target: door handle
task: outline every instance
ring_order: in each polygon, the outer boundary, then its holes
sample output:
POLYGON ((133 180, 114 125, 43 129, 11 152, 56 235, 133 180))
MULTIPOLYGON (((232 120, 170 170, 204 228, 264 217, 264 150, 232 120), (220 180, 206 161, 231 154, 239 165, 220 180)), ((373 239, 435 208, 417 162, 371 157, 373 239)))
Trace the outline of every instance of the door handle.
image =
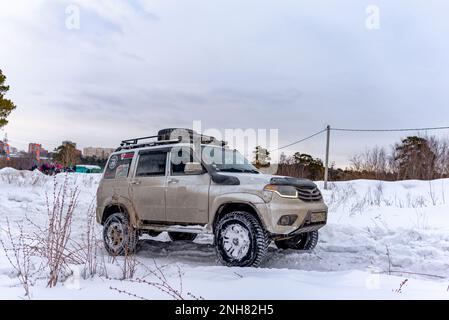
POLYGON ((131 184, 134 185, 140 185, 141 183, 141 181, 132 181, 131 184))
POLYGON ((174 184, 179 182, 179 180, 175 178, 172 178, 168 180, 169 185, 170 184, 174 184))

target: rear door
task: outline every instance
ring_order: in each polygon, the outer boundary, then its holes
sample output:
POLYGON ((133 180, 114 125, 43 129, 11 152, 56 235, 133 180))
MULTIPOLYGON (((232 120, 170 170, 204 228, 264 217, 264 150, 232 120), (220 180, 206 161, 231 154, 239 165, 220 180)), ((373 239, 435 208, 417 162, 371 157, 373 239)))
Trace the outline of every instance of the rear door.
POLYGON ((135 172, 130 184, 130 192, 136 212, 141 219, 150 222, 166 222, 166 216, 165 207, 166 203, 165 192, 167 182, 166 179, 167 161, 168 149, 160 149, 158 150, 150 150, 140 151, 138 157, 135 172))
POLYGON ((104 206, 109 205, 111 201, 121 203, 127 206, 130 204, 129 184, 130 182, 130 169, 132 166, 132 162, 135 156, 134 150, 129 152, 112 154, 109 159, 104 171, 103 178, 102 178, 97 191, 97 195, 98 205, 101 206, 101 210, 104 209, 104 206))
POLYGON ((210 177, 205 170, 202 174, 194 175, 186 175, 184 172, 185 163, 193 161, 193 156, 190 148, 185 148, 181 149, 176 147, 172 149, 170 156, 169 167, 169 174, 167 182, 166 201, 166 211, 167 221, 181 223, 193 223, 204 224, 208 222, 208 199, 210 183, 210 177))

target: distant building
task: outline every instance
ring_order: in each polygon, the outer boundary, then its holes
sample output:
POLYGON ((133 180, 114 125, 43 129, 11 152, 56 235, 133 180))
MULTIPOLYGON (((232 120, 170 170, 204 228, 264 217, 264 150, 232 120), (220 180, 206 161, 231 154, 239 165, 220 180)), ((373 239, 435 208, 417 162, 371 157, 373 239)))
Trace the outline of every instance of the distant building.
POLYGON ((17 148, 15 147, 10 147, 10 154, 13 155, 18 155, 19 152, 17 148))
POLYGON ((39 156, 42 157, 47 157, 49 154, 48 150, 44 149, 41 144, 35 143, 29 143, 28 150, 28 154, 35 156, 39 151, 39 156))
POLYGON ((37 143, 29 143, 28 149, 28 153, 33 155, 35 154, 42 149, 42 145, 37 143))
POLYGON ((83 156, 86 157, 95 157, 99 159, 107 159, 114 150, 113 148, 90 147, 89 147, 83 149, 83 156))

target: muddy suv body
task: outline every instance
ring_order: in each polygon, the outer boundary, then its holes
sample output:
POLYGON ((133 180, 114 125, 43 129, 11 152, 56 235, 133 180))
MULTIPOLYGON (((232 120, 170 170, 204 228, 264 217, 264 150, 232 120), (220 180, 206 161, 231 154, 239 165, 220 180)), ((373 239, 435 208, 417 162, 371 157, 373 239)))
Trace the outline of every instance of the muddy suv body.
POLYGON ((200 233, 210 233, 214 235, 214 242, 219 262, 229 266, 257 266, 262 262, 269 244, 273 239, 279 248, 311 249, 317 244, 318 230, 326 224, 327 208, 316 185, 309 180, 261 174, 237 152, 212 139, 200 139, 200 143, 195 146, 191 142, 183 142, 181 138, 169 139, 162 130, 157 136, 149 137, 157 140, 149 143, 140 143, 141 139, 126 140, 109 158, 97 192, 97 221, 104 226, 103 235, 106 249, 112 254, 121 254, 134 251, 140 234, 146 233, 153 235, 166 231, 173 240, 192 240, 200 233))

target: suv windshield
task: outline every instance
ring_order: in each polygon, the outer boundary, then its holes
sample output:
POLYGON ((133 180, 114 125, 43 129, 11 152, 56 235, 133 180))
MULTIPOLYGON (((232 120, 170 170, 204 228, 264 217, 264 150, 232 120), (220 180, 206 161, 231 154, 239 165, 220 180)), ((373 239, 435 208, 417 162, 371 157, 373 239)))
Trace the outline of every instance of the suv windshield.
POLYGON ((217 171, 222 172, 234 172, 255 173, 255 174, 259 173, 255 167, 240 153, 236 150, 226 149, 226 148, 206 146, 202 146, 202 159, 205 164, 213 168, 217 171))

